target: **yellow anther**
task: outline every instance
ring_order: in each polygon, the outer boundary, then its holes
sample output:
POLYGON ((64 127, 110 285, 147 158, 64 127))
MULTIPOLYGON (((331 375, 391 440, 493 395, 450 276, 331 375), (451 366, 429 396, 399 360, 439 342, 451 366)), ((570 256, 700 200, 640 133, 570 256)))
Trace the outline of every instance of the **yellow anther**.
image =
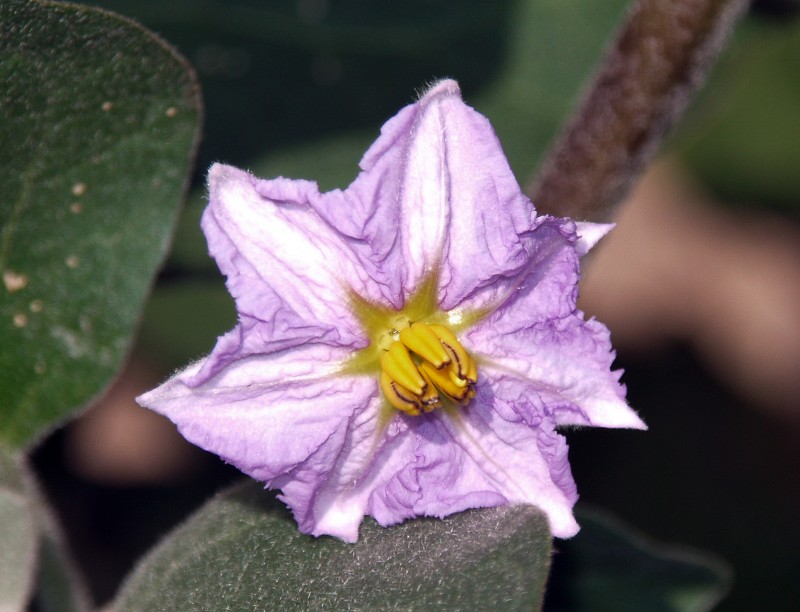
POLYGON ((466 379, 473 383, 477 382, 477 374, 474 362, 467 352, 450 329, 444 326, 435 324, 429 326, 432 332, 439 338, 440 342, 446 349, 455 365, 459 377, 466 379), (470 376, 471 372, 475 375, 470 376))
POLYGON ((420 394, 415 394, 396 381, 392 379, 387 372, 382 371, 380 381, 381 390, 391 405, 396 408, 413 416, 419 415, 421 411, 429 412, 442 406, 441 399, 433 384, 425 374, 421 373, 426 380, 426 389, 420 394))
POLYGON ((390 345, 388 350, 382 355, 381 362, 382 371, 388 374, 391 379, 397 382, 414 394, 420 396, 422 395, 426 385, 425 380, 414 363, 405 346, 401 343, 395 341, 390 345))
POLYGON ((450 372, 433 368, 430 364, 423 362, 420 367, 430 378, 435 386, 442 392, 449 397, 460 401, 465 399, 469 393, 470 387, 468 381, 460 378, 451 376, 450 372))
POLYGON ((460 388, 465 386, 469 383, 465 378, 460 375, 457 368, 453 366, 446 369, 448 375, 453 384, 460 388))
POLYGON ((400 340, 393 341, 381 357, 382 370, 379 385, 390 405, 410 415, 416 416, 443 406, 442 397, 446 397, 463 405, 469 402, 476 394, 474 387, 477 382, 477 365, 452 332, 444 326, 415 323, 399 332, 400 340))
POLYGON ((391 379, 385 371, 381 371, 380 386, 388 402, 395 408, 413 416, 419 416, 420 410, 417 406, 417 401, 414 395, 409 392, 391 379))
POLYGON ((400 341, 410 350, 419 355, 422 359, 431 363, 438 369, 450 363, 451 358, 440 339, 428 325, 418 323, 415 323, 400 331, 400 341))
POLYGON ((423 369, 420 368, 420 372, 426 380, 427 386, 425 392, 421 397, 421 407, 426 413, 438 408, 442 407, 442 401, 434 384, 430 378, 423 369))
POLYGON ((477 364, 474 359, 470 356, 469 362, 470 362, 469 366, 467 369, 467 373, 465 377, 473 386, 478 382, 477 364))

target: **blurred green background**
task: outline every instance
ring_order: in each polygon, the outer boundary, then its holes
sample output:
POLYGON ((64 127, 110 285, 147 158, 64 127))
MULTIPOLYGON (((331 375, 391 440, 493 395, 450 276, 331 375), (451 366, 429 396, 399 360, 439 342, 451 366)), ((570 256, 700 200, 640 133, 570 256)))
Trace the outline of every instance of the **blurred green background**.
MULTIPOLYGON (((134 362, 148 370, 151 383, 210 350, 217 336, 233 326, 235 314, 222 280, 207 253, 198 222, 204 204, 203 177, 210 162, 225 161, 264 176, 281 175, 317 179, 324 189, 347 185, 357 172, 357 162, 384 122, 434 79, 449 76, 460 81, 466 101, 491 119, 521 184, 528 180, 575 101, 627 4, 621 0, 409 0, 403 2, 344 0, 170 0, 115 0, 95 4, 137 19, 176 46, 195 67, 202 85, 207 114, 193 187, 174 245, 143 320, 134 362)), ((630 402, 650 425, 650 432, 583 430, 568 433, 573 469, 583 505, 601 505, 655 539, 708 551, 729 561, 735 572, 734 588, 720 610, 791 610, 800 599, 800 531, 795 526, 800 507, 800 429, 794 421, 760 410, 757 402, 737 395, 707 370, 690 347, 679 340, 655 352, 620 351, 618 364, 625 369, 630 402)), ((667 147, 718 200, 751 212, 777 214, 788 223, 796 223, 800 192, 800 21, 796 2, 757 2, 667 147)), ((74 443, 70 427, 38 450, 37 463, 50 493, 70 524, 90 524, 93 529, 68 533, 82 565, 89 569, 96 598, 108 599, 131 562, 159 536, 235 473, 208 456, 191 455, 199 466, 176 487, 156 482, 116 483, 111 479, 94 479, 63 458, 74 443)), ((556 610, 562 603, 563 589, 555 585, 548 605, 556 610)), ((559 579, 559 556, 555 556, 554 585, 559 579)))

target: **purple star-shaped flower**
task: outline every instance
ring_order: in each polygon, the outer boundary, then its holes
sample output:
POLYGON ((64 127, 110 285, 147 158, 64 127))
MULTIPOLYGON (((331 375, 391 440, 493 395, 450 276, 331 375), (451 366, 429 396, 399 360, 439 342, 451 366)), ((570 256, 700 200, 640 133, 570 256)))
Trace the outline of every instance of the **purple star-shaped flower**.
POLYGON ((139 399, 139 403, 171 418, 186 438, 281 492, 303 532, 355 541, 365 513, 386 526, 420 515, 441 517, 470 508, 526 503, 538 506, 547 514, 553 535, 569 538, 579 530, 571 511, 577 497, 567 458, 567 443, 555 428, 566 425, 646 428, 625 402, 606 328, 575 309, 580 259, 611 227, 537 215, 532 204, 519 188, 488 120, 462 102, 456 82, 442 80, 389 121, 360 163, 362 171, 348 190, 320 193, 315 182, 283 179, 261 180, 229 166, 213 165, 209 175, 210 201, 202 222, 211 252, 225 276, 239 313, 239 325, 219 339, 212 353, 139 399))

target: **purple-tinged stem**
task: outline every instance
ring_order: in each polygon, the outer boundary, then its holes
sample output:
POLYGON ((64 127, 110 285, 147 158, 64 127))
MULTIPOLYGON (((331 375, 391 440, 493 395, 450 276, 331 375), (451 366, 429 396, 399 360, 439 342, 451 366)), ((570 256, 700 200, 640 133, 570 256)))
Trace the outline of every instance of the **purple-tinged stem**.
POLYGON ((555 143, 540 170, 527 189, 540 212, 594 221, 606 221, 612 216, 614 205, 619 202, 648 161, 654 156, 664 135, 684 110, 690 97, 703 82, 710 67, 748 3, 744 0, 637 0, 632 6, 577 111, 563 133, 555 143))

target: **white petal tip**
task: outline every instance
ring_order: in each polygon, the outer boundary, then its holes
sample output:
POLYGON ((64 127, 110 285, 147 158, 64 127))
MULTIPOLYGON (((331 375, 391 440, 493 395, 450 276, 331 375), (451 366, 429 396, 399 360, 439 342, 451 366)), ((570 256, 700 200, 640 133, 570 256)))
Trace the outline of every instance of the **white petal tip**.
POLYGON ((562 539, 568 539, 573 537, 581 530, 571 511, 567 512, 563 511, 548 513, 548 520, 551 532, 553 536, 562 539))
POLYGON ((612 415, 609 415, 606 421, 599 424, 598 426, 609 428, 647 430, 647 426, 632 409, 628 408, 623 412, 612 415))
POLYGON ((577 239, 576 246, 576 250, 581 257, 588 253, 609 231, 615 227, 615 224, 602 224, 586 222, 576 222, 577 239))
POLYGON ((214 162, 210 167, 208 171, 207 178, 209 184, 218 181, 226 172, 226 170, 230 167, 223 164, 214 162))
POLYGON ((424 92, 420 99, 422 101, 441 95, 461 95, 460 87, 456 81, 452 79, 444 79, 434 83, 427 89, 424 92))
POLYGON ((350 543, 354 543, 358 540, 359 528, 364 516, 364 505, 352 499, 346 501, 336 499, 326 507, 325 502, 320 500, 319 505, 323 507, 312 532, 313 536, 329 535, 350 543))

